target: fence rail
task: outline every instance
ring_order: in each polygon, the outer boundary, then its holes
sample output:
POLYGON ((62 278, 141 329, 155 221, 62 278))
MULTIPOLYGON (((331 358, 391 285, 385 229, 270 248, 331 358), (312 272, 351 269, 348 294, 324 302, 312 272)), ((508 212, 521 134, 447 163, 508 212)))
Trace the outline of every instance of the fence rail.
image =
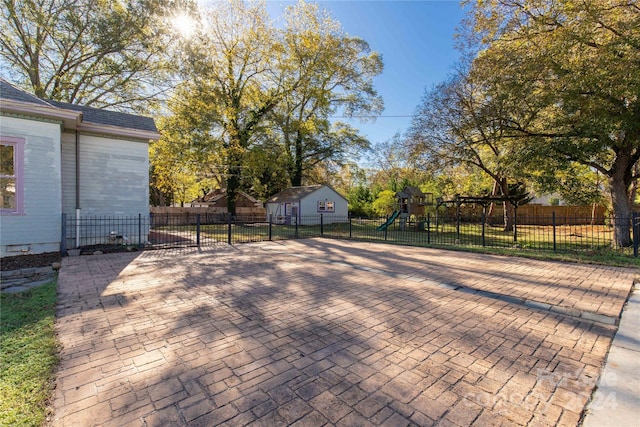
POLYGON ((430 215, 420 220, 399 217, 386 226, 387 218, 365 219, 322 214, 295 218, 285 224, 255 216, 232 216, 225 214, 140 215, 132 217, 63 217, 62 226, 63 232, 61 250, 78 248, 85 252, 116 249, 120 246, 143 248, 182 247, 202 247, 221 243, 232 244, 261 241, 317 237, 385 242, 408 245, 442 247, 453 246, 468 247, 519 248, 536 251, 588 253, 613 248, 614 228, 627 232, 632 245, 633 256, 637 257, 640 238, 640 216, 635 212, 631 218, 609 218, 595 222, 585 218, 559 219, 554 215, 529 217, 518 216, 512 229, 505 230, 502 217, 430 215))

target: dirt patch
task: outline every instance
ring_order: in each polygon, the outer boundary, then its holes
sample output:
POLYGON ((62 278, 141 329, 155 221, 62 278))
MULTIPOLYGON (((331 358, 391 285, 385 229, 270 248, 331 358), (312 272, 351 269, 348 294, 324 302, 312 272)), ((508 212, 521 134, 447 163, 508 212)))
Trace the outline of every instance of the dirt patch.
POLYGON ((33 254, 29 254, 0 258, 0 271, 6 271, 30 268, 35 268, 51 266, 52 263, 61 261, 61 254, 58 252, 48 252, 50 253, 33 254))
POLYGON ((101 245, 93 245, 81 247, 81 255, 91 255, 96 252, 107 253, 130 252, 139 250, 134 246, 117 245, 109 244, 103 244, 101 245))

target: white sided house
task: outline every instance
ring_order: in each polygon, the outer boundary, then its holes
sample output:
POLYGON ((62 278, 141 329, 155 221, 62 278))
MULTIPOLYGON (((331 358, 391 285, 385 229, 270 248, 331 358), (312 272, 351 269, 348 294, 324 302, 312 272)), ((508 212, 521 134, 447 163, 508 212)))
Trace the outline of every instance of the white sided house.
MULTIPOLYGON (((153 119, 145 117, 52 101, 45 101, 17 88, 0 78, 0 188, 1 192, 0 223, 0 257, 31 253, 52 252, 104 241, 126 232, 117 228, 117 222, 96 226, 96 218, 115 217, 149 217, 148 142, 159 138, 153 119), (63 216, 69 220, 63 225, 63 216), (61 235, 66 229, 66 239, 61 235)), ((136 226, 131 229, 131 241, 146 241, 148 225, 142 230, 136 226)))
POLYGON ((307 186, 291 187, 269 198, 265 203, 267 214, 266 219, 278 224, 286 224, 313 225, 320 224, 321 218, 323 223, 346 222, 348 217, 348 203, 346 199, 331 187, 327 185, 313 185, 307 186))

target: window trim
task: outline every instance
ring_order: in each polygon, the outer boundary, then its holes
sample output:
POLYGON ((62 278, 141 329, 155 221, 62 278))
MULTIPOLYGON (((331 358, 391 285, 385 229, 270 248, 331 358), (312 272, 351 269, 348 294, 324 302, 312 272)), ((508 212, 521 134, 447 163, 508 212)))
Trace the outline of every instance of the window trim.
POLYGON ((318 200, 317 205, 317 212, 324 213, 334 213, 335 211, 335 203, 334 201, 330 201, 325 199, 326 200, 318 200), (329 208, 330 205, 330 210, 329 208))
POLYGON ((15 197, 15 209, 0 208, 0 215, 24 215, 24 148, 26 140, 24 138, 5 136, 0 135, 0 145, 14 146, 14 174, 16 182, 15 197))

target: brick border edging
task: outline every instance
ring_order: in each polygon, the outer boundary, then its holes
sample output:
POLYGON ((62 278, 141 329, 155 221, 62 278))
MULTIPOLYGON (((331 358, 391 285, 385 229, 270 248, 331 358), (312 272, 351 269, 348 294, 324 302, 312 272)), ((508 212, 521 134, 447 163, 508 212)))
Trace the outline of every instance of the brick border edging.
POLYGON ((25 278, 52 273, 56 270, 51 266, 47 266, 49 267, 27 268, 16 270, 0 271, 0 279, 8 279, 25 278))

